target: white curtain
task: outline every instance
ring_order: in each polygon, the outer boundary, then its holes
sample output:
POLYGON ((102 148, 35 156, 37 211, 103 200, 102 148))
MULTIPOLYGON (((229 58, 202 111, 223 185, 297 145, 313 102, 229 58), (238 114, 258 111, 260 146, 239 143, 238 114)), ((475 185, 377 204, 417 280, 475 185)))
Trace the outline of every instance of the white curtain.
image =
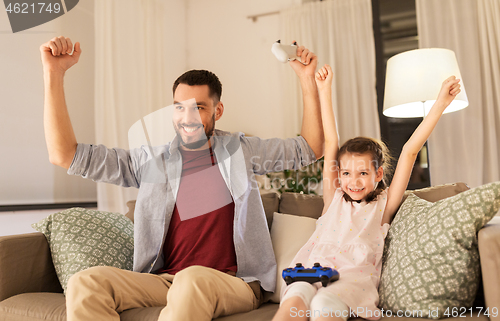
POLYGON ((420 48, 445 48, 453 50, 456 54, 469 101, 469 108, 443 116, 429 140, 430 172, 433 185, 462 181, 473 187, 500 180, 500 53, 500 0, 416 0, 418 31, 420 48))
MULTIPOLYGON (((171 92, 172 80, 166 76, 169 66, 177 65, 174 74, 185 68, 183 61, 168 61, 172 51, 184 51, 167 36, 166 17, 165 2, 157 0, 110 0, 110 1, 95 1, 95 107, 96 139, 98 144, 104 144, 109 148, 116 147, 129 149, 128 131, 132 124, 154 111, 172 103, 171 92)), ((108 184, 100 183, 98 187, 98 209, 123 213, 127 212, 126 202, 136 198, 137 192, 135 188, 124 188, 108 184)))
MULTIPOLYGON (((295 6, 280 13, 282 32, 282 44, 289 44, 294 40, 310 49, 317 54, 319 61, 318 68, 327 63, 332 66, 334 74, 333 85, 333 105, 338 125, 338 129, 341 143, 356 136, 366 136, 380 139, 380 131, 377 107, 375 50, 372 23, 372 9, 370 0, 328 0, 320 2, 312 2, 302 5, 295 6)), ((299 83, 291 68, 283 67, 283 98, 290 107, 287 122, 293 126, 295 133, 300 132, 302 113, 302 97, 299 83)))

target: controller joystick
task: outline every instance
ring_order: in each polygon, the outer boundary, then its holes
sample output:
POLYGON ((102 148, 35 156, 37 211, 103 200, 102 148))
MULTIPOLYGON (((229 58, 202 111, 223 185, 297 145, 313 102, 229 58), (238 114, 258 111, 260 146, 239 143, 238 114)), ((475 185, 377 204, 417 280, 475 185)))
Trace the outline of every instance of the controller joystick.
POLYGON ((294 44, 290 45, 285 45, 281 44, 280 40, 277 40, 272 46, 271 50, 278 60, 284 63, 288 61, 295 60, 299 58, 296 54, 297 49, 297 45, 295 41, 294 44))

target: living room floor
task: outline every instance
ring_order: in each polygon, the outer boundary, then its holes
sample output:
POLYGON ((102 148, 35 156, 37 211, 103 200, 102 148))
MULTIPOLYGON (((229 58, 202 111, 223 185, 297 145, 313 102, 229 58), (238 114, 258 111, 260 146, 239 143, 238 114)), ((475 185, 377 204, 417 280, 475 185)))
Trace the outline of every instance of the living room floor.
POLYGON ((0 236, 13 235, 19 234, 32 233, 36 232, 31 226, 31 224, 38 222, 46 217, 51 214, 61 211, 63 209, 44 209, 42 210, 12 211, 0 212, 0 236))

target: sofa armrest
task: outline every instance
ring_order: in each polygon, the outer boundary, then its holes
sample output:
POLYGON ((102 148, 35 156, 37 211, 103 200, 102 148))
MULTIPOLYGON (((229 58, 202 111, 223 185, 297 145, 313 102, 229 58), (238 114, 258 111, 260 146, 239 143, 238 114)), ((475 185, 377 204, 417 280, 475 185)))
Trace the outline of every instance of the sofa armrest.
POLYGON ((5 236, 0 237, 0 301, 18 294, 30 292, 63 292, 59 282, 53 265, 49 247, 45 237, 42 233, 31 233, 28 234, 5 236))
MULTIPOLYGON (((478 246, 479 250, 482 276, 486 308, 487 306, 489 309, 489 313, 492 314, 492 309, 497 307, 497 313, 500 313, 500 217, 496 217, 480 230, 478 234, 478 246)), ((500 321, 500 315, 497 314, 497 317, 490 315, 490 321, 500 321)))

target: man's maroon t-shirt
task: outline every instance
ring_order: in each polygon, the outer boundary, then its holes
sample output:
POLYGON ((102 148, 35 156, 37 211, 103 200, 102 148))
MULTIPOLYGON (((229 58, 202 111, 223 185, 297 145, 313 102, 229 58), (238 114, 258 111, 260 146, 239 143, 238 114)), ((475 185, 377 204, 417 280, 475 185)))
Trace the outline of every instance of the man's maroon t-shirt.
POLYGON ((200 265, 213 268, 223 272, 231 271, 236 272, 237 266, 233 238, 234 202, 218 167, 216 159, 212 149, 197 151, 189 151, 181 150, 183 165, 182 175, 174 209, 166 237, 163 252, 165 260, 164 268, 157 272, 174 274, 187 267, 194 265, 200 265))

